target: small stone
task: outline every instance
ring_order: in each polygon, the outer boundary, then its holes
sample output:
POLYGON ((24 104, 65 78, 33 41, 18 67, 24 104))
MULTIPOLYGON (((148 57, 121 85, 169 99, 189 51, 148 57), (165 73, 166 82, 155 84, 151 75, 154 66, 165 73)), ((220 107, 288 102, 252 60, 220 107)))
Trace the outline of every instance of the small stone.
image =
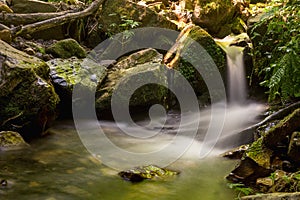
POLYGON ((5 179, 1 180, 0 184, 1 184, 2 187, 6 187, 8 184, 7 180, 3 180, 5 179))
POLYGON ((35 53, 35 52, 32 48, 28 47, 29 48, 24 49, 24 52, 30 55, 34 55, 35 53))
POLYGON ((265 178, 259 178, 256 180, 256 184, 258 185, 262 185, 270 187, 273 185, 273 180, 271 178, 267 177, 265 178))

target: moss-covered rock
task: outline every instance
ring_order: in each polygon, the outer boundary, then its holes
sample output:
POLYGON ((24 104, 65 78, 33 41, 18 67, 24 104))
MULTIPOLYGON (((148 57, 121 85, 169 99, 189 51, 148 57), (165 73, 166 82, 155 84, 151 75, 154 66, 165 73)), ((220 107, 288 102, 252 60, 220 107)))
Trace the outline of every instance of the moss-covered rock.
MULTIPOLYGON (((207 69, 212 67, 211 58, 216 65, 218 72, 215 73, 220 73, 223 78, 225 77, 225 71, 226 65, 225 54, 219 46, 215 42, 211 35, 205 30, 198 26, 194 26, 190 31, 188 37, 192 39, 199 44, 200 44, 203 49, 202 51, 197 49, 197 53, 204 51, 208 52, 209 57, 201 53, 202 57, 199 57, 200 55, 195 54, 195 48, 189 39, 184 44, 182 52, 183 57, 187 58, 187 60, 181 60, 181 64, 178 67, 180 72, 189 82, 198 96, 208 94, 208 90, 207 89, 206 84, 203 79, 202 75, 199 74, 195 68, 196 67, 199 69, 206 69, 203 71, 210 71, 210 70, 214 71, 216 69, 207 69), (200 65, 202 66, 193 66, 187 61, 192 61, 200 65)), ((181 82, 180 78, 177 80, 175 80, 174 86, 180 89, 181 82)), ((206 103, 209 103, 209 99, 205 99, 206 103)), ((210 77, 213 79, 216 77, 210 77)), ((183 87, 182 90, 186 90, 183 87)))
POLYGON ((46 53, 49 53, 56 57, 61 58, 69 58, 73 56, 75 56, 79 58, 85 58, 86 56, 86 51, 80 46, 76 40, 72 39, 64 39, 66 40, 61 40, 52 45, 46 49, 46 53))
MULTIPOLYGON (((33 128, 39 132, 44 130, 48 124, 52 121, 55 116, 55 112, 56 106, 59 101, 59 99, 49 79, 49 68, 45 62, 37 58, 24 53, 15 49, 6 43, 0 40, 0 118, 0 130, 24 130, 29 127, 33 128)), ((30 132, 26 133, 22 132, 22 134, 31 134, 30 132)))
POLYGON ((149 84, 145 85, 143 83, 155 83, 166 82, 166 77, 164 73, 164 69, 161 63, 162 59, 162 55, 153 49, 149 50, 143 50, 132 55, 126 58, 115 64, 116 68, 110 72, 105 80, 104 84, 98 87, 96 95, 96 108, 99 110, 105 110, 110 108, 112 95, 115 90, 116 97, 119 106, 124 106, 127 100, 127 95, 134 91, 134 93, 130 99, 130 106, 135 107, 145 107, 157 103, 162 103, 167 93, 167 89, 161 85, 153 84, 149 84), (141 84, 145 86, 138 88, 134 87, 139 84, 141 84), (144 57, 143 55, 149 55, 144 57))
POLYGON ((170 21, 165 18, 164 16, 160 15, 154 11, 147 7, 142 5, 138 5, 138 4, 128 0, 116 0, 114 1, 106 1, 102 7, 101 18, 100 23, 103 27, 103 30, 110 35, 115 35, 113 34, 119 33, 125 30, 131 29, 134 22, 137 22, 139 27, 158 27, 171 29, 176 30, 176 25, 170 21))
POLYGON ((208 0, 210 1, 205 1, 195 0, 196 6, 192 19, 194 23, 202 27, 207 29, 209 33, 217 37, 222 38, 231 33, 232 32, 231 28, 237 18, 242 15, 244 10, 249 6, 249 1, 234 1, 230 0, 218 1, 208 0))
POLYGON ((72 96, 73 88, 75 84, 80 84, 84 88, 92 92, 103 80, 107 76, 107 71, 105 67, 93 61, 88 59, 82 60, 74 57, 67 59, 61 59, 59 58, 48 61, 47 62, 50 68, 50 75, 56 91, 59 96, 61 100, 59 107, 59 110, 66 114, 71 114, 72 104, 72 96))
POLYGON ((29 147, 29 146, 23 139, 19 133, 11 131, 1 131, 0 134, 0 151, 3 151, 16 150, 24 148, 29 147))
POLYGON ((145 179, 162 178, 166 178, 171 176, 178 175, 180 172, 158 167, 159 166, 151 165, 147 165, 149 166, 144 166, 124 171, 119 172, 118 175, 122 177, 125 180, 133 182, 139 182, 144 180, 145 179))

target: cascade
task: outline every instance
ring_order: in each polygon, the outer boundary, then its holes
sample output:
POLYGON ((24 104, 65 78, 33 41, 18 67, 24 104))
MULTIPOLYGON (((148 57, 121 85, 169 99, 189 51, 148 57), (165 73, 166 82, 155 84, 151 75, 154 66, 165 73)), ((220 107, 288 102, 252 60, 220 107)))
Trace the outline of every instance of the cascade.
POLYGON ((232 36, 228 36, 223 39, 215 39, 216 43, 225 51, 227 59, 227 65, 228 71, 227 69, 228 84, 227 91, 228 89, 229 102, 232 104, 243 104, 246 100, 247 89, 246 84, 245 68, 244 66, 243 53, 244 47, 237 46, 231 45, 236 39, 237 38, 232 36))

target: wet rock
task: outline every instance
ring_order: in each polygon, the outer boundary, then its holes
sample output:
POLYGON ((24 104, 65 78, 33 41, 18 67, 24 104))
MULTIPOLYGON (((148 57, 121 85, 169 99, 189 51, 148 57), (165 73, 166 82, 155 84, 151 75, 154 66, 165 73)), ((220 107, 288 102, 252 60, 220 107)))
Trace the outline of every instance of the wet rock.
POLYGON ((145 179, 162 178, 166 178, 171 176, 178 175, 180 172, 158 167, 159 166, 151 165, 147 165, 149 166, 144 166, 135 168, 130 170, 124 171, 119 172, 118 175, 120 176, 125 180, 133 182, 140 182, 144 180, 145 179))
POLYGON ((122 106, 128 101, 127 95, 134 92, 130 99, 130 106, 134 107, 138 107, 140 106, 145 107, 157 103, 162 103, 167 93, 167 91, 163 86, 155 84, 150 84, 144 85, 143 82, 150 83, 157 83, 166 81, 166 77, 164 73, 164 67, 161 65, 162 55, 158 54, 155 50, 141 50, 143 51, 134 54, 129 57, 122 60, 115 65, 120 69, 113 70, 109 73, 103 84, 97 89, 96 98, 96 108, 99 110, 106 110, 110 108, 111 104, 111 100, 113 91, 117 101, 116 105, 122 106), (143 54, 152 55, 145 60, 141 59, 143 54), (134 88, 141 83, 143 86, 139 88, 134 88), (134 63, 138 63, 135 66, 134 63), (157 53, 152 53, 155 51, 157 53))
POLYGON ((105 67, 91 60, 86 59, 84 60, 74 57, 67 59, 53 59, 46 62, 50 68, 50 75, 53 83, 55 87, 56 91, 59 96, 61 100, 59 105, 59 109, 62 113, 71 114, 72 106, 72 97, 73 89, 74 85, 79 84, 86 90, 92 92, 96 89, 97 85, 101 83, 107 75, 107 71, 105 67))
POLYGON ((289 146, 287 154, 288 156, 291 160, 299 165, 300 163, 300 156, 299 158, 300 152, 300 132, 294 132, 291 137, 289 146))
POLYGON ((234 159, 241 159, 243 155, 245 152, 246 151, 248 150, 249 146, 250 145, 243 145, 241 146, 240 146, 231 150, 228 151, 222 154, 222 156, 227 158, 234 159))
POLYGON ((245 158, 243 158, 236 168, 226 177, 226 179, 232 182, 242 182, 244 183, 255 182, 257 178, 262 177, 264 177, 270 174, 272 171, 263 167, 258 165, 256 162, 251 159, 247 157, 245 158))
POLYGON ((292 200, 296 200, 300 199, 300 192, 297 192, 293 193, 277 193, 263 194, 259 194, 255 195, 247 196, 240 198, 243 200, 281 200, 285 199, 292 200))
POLYGON ((11 1, 11 9, 16 13, 36 13, 40 12, 44 13, 51 12, 56 12, 58 9, 53 3, 36 0, 15 0, 11 1))
POLYGON ((23 137, 31 136, 35 133, 43 131, 55 118, 55 110, 59 99, 49 79, 49 68, 46 63, 39 59, 17 50, 0 40, 0 117, 0 130, 19 130, 23 137), (33 130, 27 132, 27 129, 33 130))
POLYGON ((58 58, 69 58, 73 56, 75 56, 79 58, 85 58, 86 56, 86 51, 80 46, 76 40, 72 39, 64 39, 66 40, 61 40, 52 45, 46 49, 46 53, 49 53, 58 58))
MULTIPOLYGON (((16 132, 10 131, 1 131, 0 134, 0 151, 5 151, 16 150, 26 148, 30 146, 25 142, 20 134, 16 132)), ((2 181, 1 184, 2 186, 2 181)))
POLYGON ((288 137, 290 137, 293 132, 300 128, 300 109, 296 109, 291 114, 287 116, 277 124, 268 131, 265 135, 263 141, 263 145, 271 149, 274 149, 288 137))

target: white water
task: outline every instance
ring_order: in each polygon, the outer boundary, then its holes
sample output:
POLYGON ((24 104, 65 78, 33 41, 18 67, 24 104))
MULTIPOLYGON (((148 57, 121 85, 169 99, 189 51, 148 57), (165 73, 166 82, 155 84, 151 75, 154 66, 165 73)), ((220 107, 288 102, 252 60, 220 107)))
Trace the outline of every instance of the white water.
POLYGON ((218 45, 226 52, 227 62, 227 70, 228 86, 229 102, 235 104, 241 104, 245 103, 246 99, 247 92, 246 81, 245 70, 243 56, 243 52, 244 48, 239 46, 229 45, 232 43, 237 39, 241 38, 242 37, 247 37, 247 35, 243 34, 239 35, 241 36, 228 36, 223 39, 217 39, 215 40, 218 45))
POLYGON ((232 103, 245 103, 247 91, 246 86, 246 81, 244 65, 243 54, 239 47, 231 46, 229 47, 230 51, 236 51, 236 52, 234 56, 229 56, 231 55, 227 54, 228 75, 229 101, 232 103))

